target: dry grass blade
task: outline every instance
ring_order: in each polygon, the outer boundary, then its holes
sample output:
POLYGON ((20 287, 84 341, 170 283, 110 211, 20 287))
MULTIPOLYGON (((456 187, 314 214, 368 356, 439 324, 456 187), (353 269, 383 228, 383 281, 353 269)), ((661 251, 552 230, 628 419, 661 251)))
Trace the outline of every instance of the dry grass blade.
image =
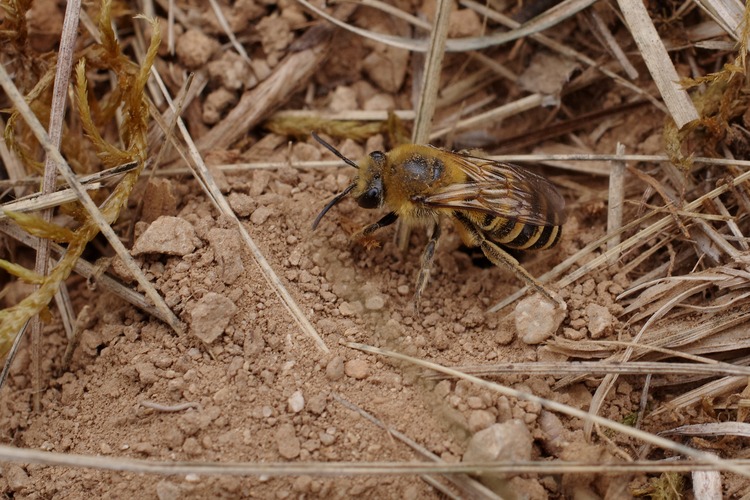
MULTIPOLYGON (((608 206, 607 233, 610 234, 618 233, 612 239, 607 242, 608 249, 612 249, 620 243, 620 239, 618 231, 622 225, 624 198, 624 185, 626 165, 624 161, 614 161, 612 165, 609 178, 609 191, 608 206)), ((619 254, 614 254, 609 261, 609 265, 614 265, 619 259, 619 254)), ((617 154, 624 154, 624 145, 618 143, 617 148, 617 154)))
POLYGON ((625 474, 641 472, 652 473, 656 471, 689 472, 697 470, 718 470, 715 461, 720 460, 718 471, 727 468, 743 470, 750 467, 750 460, 721 460, 707 453, 702 453, 712 458, 708 460, 674 461, 636 461, 628 463, 609 464, 574 462, 537 462, 465 464, 438 464, 423 462, 260 462, 253 463, 221 462, 183 462, 147 460, 51 452, 0 445, 0 461, 99 470, 165 475, 262 476, 277 477, 307 475, 320 476, 387 475, 444 474, 465 474, 480 471, 484 473, 537 474, 581 474, 588 473, 611 474, 625 474))
MULTIPOLYGON (((534 21, 508 32, 488 36, 447 40, 445 46, 446 52, 464 52, 483 49, 508 43, 521 38, 532 35, 550 27, 572 16, 593 4, 596 0, 565 0, 544 15, 540 16, 534 21)), ((414 39, 401 37, 369 31, 346 23, 320 9, 306 0, 296 0, 305 8, 333 24, 362 37, 394 47, 409 50, 413 52, 428 52, 429 42, 425 39, 414 39)))
POLYGON ((247 63, 250 63, 250 59, 242 44, 240 44, 230 27, 228 22, 220 6, 216 0, 208 0, 222 29, 229 39, 232 46, 242 57, 247 63))
POLYGON ((702 424, 686 425, 662 431, 658 434, 662 435, 700 436, 725 436, 750 437, 750 424, 743 422, 718 422, 714 423, 706 423, 702 424))
POLYGON ((648 68, 672 117, 678 128, 698 119, 699 115, 690 97, 679 83, 680 78, 650 18, 645 5, 640 0, 617 0, 624 17, 648 68))
MULTIPOLYGON (((72 0, 67 3, 58 55, 49 122, 49 137, 52 147, 59 150, 61 141, 66 99, 71 72, 81 4, 80 0, 72 0)), ((34 408, 37 413, 41 410, 42 376, 41 332, 42 327, 40 318, 37 314, 31 321, 32 361, 32 371, 34 402, 34 408)), ((41 192, 44 196, 54 192, 56 187, 56 167, 52 158, 48 152, 45 161, 44 174, 41 192)), ((50 240, 42 239, 38 248, 35 261, 35 272, 41 276, 46 276, 49 270, 50 240)), ((51 222, 53 213, 51 208, 47 208, 42 211, 41 217, 47 224, 51 222)), ((71 311, 63 311, 63 315, 71 316, 71 311)))
MULTIPOLYGON (((27 212, 43 210, 43 209, 56 207, 77 199, 73 189, 67 188, 48 194, 37 193, 0 205, 0 220, 6 218, 5 211, 12 212, 27 212)), ((130 163, 125 165, 105 170, 86 176, 79 178, 79 182, 88 190, 95 190, 100 189, 103 185, 102 181, 110 179, 131 171, 137 168, 137 163, 130 163)))
POLYGON ((588 12, 594 32, 599 34, 607 47, 631 80, 635 80, 639 75, 638 71, 633 66, 630 62, 627 56, 602 18, 594 9, 588 12))
POLYGON ((532 94, 488 111, 460 121, 453 126, 437 130, 429 135, 429 140, 433 141, 443 137, 450 133, 460 131, 480 125, 502 120, 528 110, 536 108, 543 105, 545 97, 540 94, 532 94))
POLYGON ((729 35, 736 41, 741 41, 741 28, 745 12, 745 8, 741 2, 736 0, 699 0, 695 2, 729 35))
POLYGON ((691 458, 695 460, 708 462, 721 470, 730 471, 750 478, 750 467, 739 466, 719 458, 714 455, 685 446, 644 431, 583 411, 573 407, 543 398, 499 384, 490 382, 434 363, 398 353, 358 343, 347 343, 347 346, 361 351, 384 356, 402 361, 468 381, 479 386, 506 396, 536 403, 547 409, 580 419, 587 423, 599 425, 650 444, 691 458))
POLYGON ((694 405, 716 396, 744 389, 747 385, 748 381, 747 377, 725 377, 706 384, 697 389, 679 395, 652 412, 650 416, 657 416, 669 412, 674 412, 679 413, 683 408, 694 405))
MULTIPOLYGON (((604 361, 600 362, 567 362, 558 362, 506 363, 500 364, 495 363, 484 365, 470 365, 450 366, 453 370, 477 376, 493 376, 516 373, 548 375, 571 374, 599 375, 603 374, 644 375, 649 374, 674 375, 698 374, 707 376, 728 375, 750 375, 750 367, 738 366, 727 363, 713 363, 709 364, 699 363, 638 362, 632 361, 624 363, 604 361)), ((428 373, 424 377, 439 379, 446 378, 443 374, 428 373)))
POLYGON ((428 142, 433 117, 435 112, 440 81, 440 77, 449 25, 449 17, 452 5, 449 0, 438 0, 436 15, 424 66, 421 89, 412 136, 412 144, 424 144, 428 142))

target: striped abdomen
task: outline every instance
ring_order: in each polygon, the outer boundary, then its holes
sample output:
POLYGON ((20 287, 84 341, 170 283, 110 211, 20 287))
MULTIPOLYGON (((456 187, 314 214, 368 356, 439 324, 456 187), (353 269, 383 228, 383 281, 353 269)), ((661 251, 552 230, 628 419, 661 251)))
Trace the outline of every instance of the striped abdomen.
POLYGON ((482 223, 477 225, 489 240, 507 247, 523 250, 551 248, 558 243, 562 230, 562 225, 537 225, 520 222, 491 215, 485 214, 482 223))

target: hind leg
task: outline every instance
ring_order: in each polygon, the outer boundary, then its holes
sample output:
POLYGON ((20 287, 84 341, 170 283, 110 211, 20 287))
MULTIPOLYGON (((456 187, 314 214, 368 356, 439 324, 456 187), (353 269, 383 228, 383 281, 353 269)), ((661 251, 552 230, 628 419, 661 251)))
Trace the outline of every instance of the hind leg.
POLYGON ((470 239, 472 244, 479 247, 488 259, 497 266, 503 266, 513 271, 515 275, 552 302, 558 304, 562 307, 561 299, 548 290, 520 265, 518 261, 512 256, 495 243, 487 239, 484 233, 478 228, 466 217, 456 214, 456 217, 463 227, 466 236, 470 239))

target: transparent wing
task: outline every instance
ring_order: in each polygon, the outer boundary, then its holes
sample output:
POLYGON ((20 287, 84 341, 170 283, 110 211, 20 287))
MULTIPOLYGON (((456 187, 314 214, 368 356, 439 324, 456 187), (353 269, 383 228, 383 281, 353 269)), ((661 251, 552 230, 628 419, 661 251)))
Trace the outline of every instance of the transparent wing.
POLYGON ((559 225, 565 221, 565 203, 562 196, 548 179, 515 165, 474 157, 451 153, 452 158, 467 177, 466 182, 447 186, 420 201, 433 208, 458 209, 476 211, 525 223, 544 226, 559 225))

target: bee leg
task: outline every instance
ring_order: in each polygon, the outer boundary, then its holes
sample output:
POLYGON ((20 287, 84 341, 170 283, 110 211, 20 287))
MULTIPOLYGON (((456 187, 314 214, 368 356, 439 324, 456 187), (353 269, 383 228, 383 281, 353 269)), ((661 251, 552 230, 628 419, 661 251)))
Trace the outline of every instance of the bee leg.
POLYGON ((438 221, 433 226, 432 234, 421 256, 421 266, 417 281, 417 285, 414 300, 415 311, 418 313, 421 296, 428 283, 435 252, 439 238, 441 234, 441 229, 438 221))
POLYGON ((517 260, 499 246, 487 239, 483 232, 476 227, 470 220, 458 214, 454 214, 468 232, 473 241, 474 245, 479 246, 484 254, 491 262, 497 266, 503 266, 507 267, 530 286, 552 302, 562 308, 565 305, 561 303, 561 299, 548 290, 523 268, 517 260))
POLYGON ((524 280, 531 287, 555 304, 560 304, 562 300, 551 293, 529 273, 520 264, 516 259, 497 245, 483 238, 480 244, 480 246, 486 257, 496 265, 504 265, 512 270, 516 275, 524 280))
POLYGON ((368 249, 373 246, 377 246, 377 242, 371 237, 378 229, 393 224, 398 219, 398 215, 394 212, 390 212, 374 223, 366 226, 352 236, 353 239, 363 244, 368 249))

